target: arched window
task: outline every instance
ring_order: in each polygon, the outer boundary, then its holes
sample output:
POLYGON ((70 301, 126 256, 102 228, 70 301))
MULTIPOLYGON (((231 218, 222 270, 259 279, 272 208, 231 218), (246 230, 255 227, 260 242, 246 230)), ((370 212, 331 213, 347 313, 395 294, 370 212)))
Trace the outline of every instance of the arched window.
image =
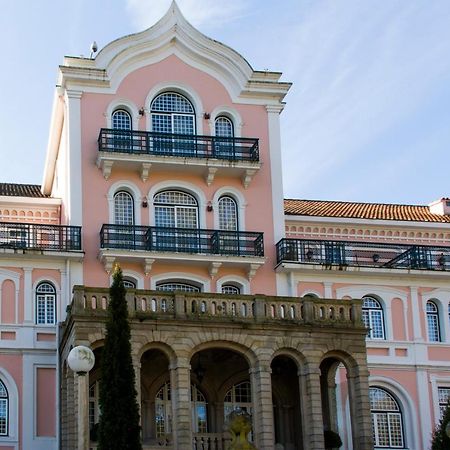
POLYGON ((173 291, 194 292, 200 292, 200 288, 197 286, 190 284, 182 282, 175 281, 173 282, 166 282, 158 283, 156 286, 156 290, 163 291, 173 291))
POLYGON ((47 282, 42 282, 37 286, 36 291, 36 324, 55 324, 56 320, 56 291, 53 285, 47 282))
POLYGON ((238 213, 237 204, 235 200, 230 196, 223 196, 219 198, 218 204, 219 222, 219 230, 238 231, 238 213))
POLYGON ((196 198, 190 194, 180 191, 169 190, 160 192, 155 195, 153 200, 154 204, 155 220, 155 225, 158 227, 185 228, 196 229, 198 228, 198 206, 196 198))
POLYGON ((205 397, 195 384, 191 384, 191 403, 192 419, 193 433, 208 433, 207 412, 207 403, 205 397))
POLYGON ((252 409, 251 386, 249 381, 246 381, 233 385, 231 389, 226 393, 224 400, 224 415, 225 421, 231 412, 237 409, 242 409, 251 415, 252 409))
POLYGON ((130 277, 124 277, 123 282, 125 288, 127 289, 131 288, 132 289, 136 289, 137 285, 135 280, 130 277))
POLYGON ((157 96, 152 102, 150 107, 151 113, 152 131, 159 133, 195 135, 195 112, 191 103, 183 96, 174 92, 167 92, 157 96))
POLYGON ((114 196, 114 219, 116 225, 134 225, 134 203, 132 195, 128 192, 124 191, 118 191, 114 196))
POLYGON ((383 310, 379 301, 372 297, 367 296, 363 298, 362 311, 362 318, 365 326, 369 329, 368 334, 368 338, 373 339, 385 339, 384 323, 383 310))
POLYGON ((385 390, 378 387, 370 387, 369 391, 372 420, 373 426, 374 448, 404 448, 403 422, 401 410, 395 398, 385 390))
POLYGON ((225 116, 218 116, 215 121, 215 135, 219 137, 233 137, 234 135, 234 129, 232 121, 227 117, 225 116))
POLYGON ((232 121, 228 117, 222 116, 218 116, 215 121, 215 130, 214 151, 216 156, 220 158, 233 159, 235 155, 235 150, 234 141, 230 138, 234 137, 234 130, 232 121))
POLYGON ((439 342, 440 340, 439 314, 437 305, 432 301, 428 301, 426 305, 426 310, 428 330, 428 337, 429 341, 434 342, 439 342))
POLYGON ((237 286, 233 284, 228 283, 222 285, 222 293, 225 294, 237 295, 240 294, 240 288, 237 286))
POLYGON ((132 126, 131 118, 130 114, 126 111, 122 109, 118 109, 113 112, 112 117, 111 123, 113 129, 122 130, 131 130, 132 126))
POLYGON ((155 419, 156 437, 161 437, 172 432, 172 416, 171 393, 171 389, 170 384, 171 383, 167 382, 160 388, 156 395, 155 402, 155 419))
POLYGON ((9 427, 9 399, 8 392, 3 382, 0 379, 0 436, 7 436, 9 427))

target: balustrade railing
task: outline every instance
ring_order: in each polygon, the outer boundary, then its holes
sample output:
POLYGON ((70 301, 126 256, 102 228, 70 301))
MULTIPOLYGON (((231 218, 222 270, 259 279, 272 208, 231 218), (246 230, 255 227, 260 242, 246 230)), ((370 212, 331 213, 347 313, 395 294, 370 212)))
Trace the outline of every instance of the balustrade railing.
POLYGON ((339 241, 308 240, 300 239, 282 239, 277 244, 277 263, 288 262, 306 264, 344 267, 348 266, 378 268, 388 268, 430 270, 450 270, 450 247, 383 243, 339 241))
MULTIPOLYGON (((178 319, 251 322, 296 323, 315 323, 361 325, 361 300, 342 300, 307 297, 300 298, 257 295, 236 295, 156 291, 127 289, 127 300, 129 316, 141 320, 157 318, 171 320, 178 319)), ((70 309, 70 313, 76 315, 105 316, 109 301, 109 289, 104 289, 75 286, 73 299, 70 309)))
POLYGON ((130 130, 118 130, 101 128, 98 140, 98 148, 100 152, 125 153, 130 154, 186 157, 199 158, 213 158, 234 161, 242 161, 259 162, 259 141, 255 138, 227 137, 194 135, 176 134, 130 130))
POLYGON ((104 224, 100 232, 101 248, 169 252, 203 254, 264 257, 263 233, 234 231, 177 228, 155 227, 126 225, 104 224))
POLYGON ((81 227, 73 226, 42 224, 6 222, 0 222, 0 248, 35 250, 62 251, 81 251, 81 227))
POLYGON ((207 433, 203 434, 195 434, 193 438, 193 450, 228 450, 231 439, 228 433, 226 435, 219 433, 207 433))

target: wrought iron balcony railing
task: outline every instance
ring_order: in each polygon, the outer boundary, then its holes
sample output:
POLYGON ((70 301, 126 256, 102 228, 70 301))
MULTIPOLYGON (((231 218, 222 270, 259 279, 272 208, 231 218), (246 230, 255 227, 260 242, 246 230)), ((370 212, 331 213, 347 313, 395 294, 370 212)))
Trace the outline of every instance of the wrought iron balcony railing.
POLYGON ((198 229, 174 228, 106 224, 105 224, 100 231, 101 248, 108 249, 118 249, 184 253, 218 255, 247 256, 255 256, 260 257, 264 256, 263 233, 198 229))
POLYGON ((305 264, 319 264, 327 266, 349 266, 362 267, 431 270, 450 270, 450 247, 438 246, 410 245, 400 244, 339 241, 306 240, 300 239, 282 239, 277 244, 277 262, 291 262, 305 264))
POLYGON ((0 248, 36 250, 63 251, 81 251, 81 227, 75 226, 69 226, 5 222, 0 222, 0 248))
POLYGON ((199 158, 214 158, 233 161, 259 162, 259 141, 255 138, 245 138, 174 134, 128 130, 105 129, 101 128, 98 140, 98 148, 100 152, 125 153, 139 155, 173 156, 199 158))

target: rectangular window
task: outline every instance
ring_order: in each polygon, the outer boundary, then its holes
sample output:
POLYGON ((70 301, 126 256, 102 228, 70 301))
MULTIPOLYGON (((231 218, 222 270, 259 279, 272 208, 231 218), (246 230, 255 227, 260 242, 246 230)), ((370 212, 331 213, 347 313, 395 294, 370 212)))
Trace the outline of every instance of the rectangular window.
POLYGON ((438 387, 438 397, 440 413, 440 419, 442 419, 444 413, 450 399, 450 387, 438 387))

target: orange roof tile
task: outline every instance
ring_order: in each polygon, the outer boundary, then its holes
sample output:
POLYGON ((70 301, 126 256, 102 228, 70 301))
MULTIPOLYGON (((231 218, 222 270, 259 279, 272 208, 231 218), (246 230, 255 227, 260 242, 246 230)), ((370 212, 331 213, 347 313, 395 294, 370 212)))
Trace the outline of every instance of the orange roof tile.
POLYGON ((334 201, 323 201, 296 199, 284 199, 284 210, 286 215, 298 215, 320 217, 351 218, 360 219, 388 220, 405 221, 433 222, 450 223, 450 215, 442 215, 430 213, 429 207, 422 205, 409 205, 365 203, 334 201))

